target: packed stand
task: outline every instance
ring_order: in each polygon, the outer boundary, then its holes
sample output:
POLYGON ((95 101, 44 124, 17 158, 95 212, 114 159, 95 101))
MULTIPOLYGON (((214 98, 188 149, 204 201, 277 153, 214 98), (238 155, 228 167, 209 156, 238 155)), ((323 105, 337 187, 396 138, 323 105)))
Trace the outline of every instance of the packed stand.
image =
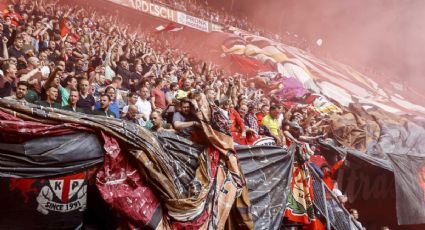
MULTIPOLYGON (((199 138, 203 120, 210 123, 214 128, 232 136, 235 143, 246 145, 262 140, 287 148, 293 143, 304 146, 307 154, 313 157, 318 151, 318 140, 333 142, 329 136, 328 114, 318 111, 311 102, 320 95, 309 93, 302 97, 282 95, 282 76, 262 77, 248 77, 237 73, 233 74, 228 73, 213 64, 198 60, 181 51, 174 49, 169 41, 162 40, 154 35, 130 33, 130 29, 111 16, 96 16, 95 12, 76 7, 58 5, 53 2, 21 1, 4 9, 0 20, 1 48, 0 97, 27 103, 32 103, 47 107, 121 119, 138 124, 154 132, 172 132, 196 142, 203 142, 199 138)), ((331 191, 334 186, 331 178, 335 170, 324 167, 318 170, 331 191)))
POLYGON ((223 26, 225 30, 229 29, 232 26, 249 32, 258 35, 272 39, 276 41, 304 49, 308 49, 309 44, 308 44, 307 40, 300 35, 286 31, 285 33, 281 34, 265 29, 262 27, 257 26, 255 22, 250 21, 246 15, 239 14, 236 12, 230 12, 223 7, 219 9, 215 7, 210 6, 206 0, 173 1, 169 0, 155 0, 154 2, 162 4, 179 11, 186 12, 189 14, 213 23, 223 26))

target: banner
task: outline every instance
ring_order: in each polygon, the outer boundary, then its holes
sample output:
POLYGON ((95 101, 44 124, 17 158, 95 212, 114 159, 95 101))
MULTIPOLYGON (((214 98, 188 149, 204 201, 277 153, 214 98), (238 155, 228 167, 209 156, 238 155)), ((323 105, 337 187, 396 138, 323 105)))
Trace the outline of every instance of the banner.
POLYGON ((177 23, 179 23, 195 29, 200 30, 205 32, 209 32, 209 22, 205 21, 205 20, 194 17, 181 12, 177 12, 177 23))
POLYGON ((254 229, 279 229, 282 220, 290 185, 293 160, 291 151, 286 151, 279 147, 267 146, 236 146, 237 155, 245 175, 251 203, 251 211, 254 222, 254 229))
POLYGON ((103 150, 96 135, 85 132, 79 132, 72 134, 50 137, 37 137, 37 135, 51 135, 58 130, 55 126, 43 129, 37 134, 37 128, 30 122, 16 122, 16 126, 11 122, 0 120, 0 124, 4 124, 3 131, 9 126, 16 128, 15 132, 11 131, 0 136, 0 176, 9 177, 33 178, 53 176, 66 174, 93 167, 95 165, 103 162, 103 150), (11 137, 16 141, 25 137, 27 135, 33 135, 32 140, 25 141, 21 143, 11 143, 11 137), (21 126, 26 128, 18 129, 21 126))
POLYGON ((157 4, 149 2, 151 1, 139 0, 106 0, 123 6, 129 7, 142 12, 147 13, 153 16, 158 17, 172 21, 176 21, 176 17, 175 16, 176 12, 173 10, 167 7, 157 4))
POLYGON ((425 223, 425 156, 387 154, 393 166, 395 178, 396 199, 397 215, 398 225, 405 225, 425 223))
POLYGON ((3 207, 0 212, 0 229, 76 229, 81 228, 83 219, 83 213, 86 209, 87 205, 87 194, 88 182, 95 172, 93 170, 82 172, 59 177, 45 178, 29 178, 19 179, 0 177, 0 193, 1 191, 0 202, 3 207))
POLYGON ((183 12, 176 11, 166 6, 158 4, 153 3, 149 1, 141 0, 105 0, 122 6, 123 6, 137 10, 151 15, 157 17, 172 21, 192 28, 198 30, 205 32, 216 31, 223 31, 223 26, 211 23, 203 19, 189 15, 183 12))

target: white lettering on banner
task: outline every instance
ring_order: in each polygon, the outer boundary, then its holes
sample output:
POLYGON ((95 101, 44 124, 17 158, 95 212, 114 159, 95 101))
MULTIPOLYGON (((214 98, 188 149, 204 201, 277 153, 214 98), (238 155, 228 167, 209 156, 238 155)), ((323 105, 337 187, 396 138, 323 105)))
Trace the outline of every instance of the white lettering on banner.
POLYGON ((53 211, 62 212, 68 212, 76 210, 82 208, 86 201, 82 199, 79 199, 76 201, 64 204, 60 203, 52 202, 53 201, 48 201, 44 204, 43 204, 45 209, 53 211))
POLYGON ((84 184, 84 179, 59 179, 55 180, 49 180, 48 185, 43 186, 39 194, 36 199, 38 204, 37 209, 40 212, 45 215, 48 215, 50 211, 65 213, 77 210, 84 211, 86 207, 87 193, 87 185, 84 184))
POLYGON ((192 28, 207 32, 209 32, 209 24, 207 21, 200 19, 196 17, 191 16, 181 12, 177 12, 177 22, 181 24, 185 25, 192 28))
POLYGON ((127 4, 123 1, 114 1, 115 3, 126 6, 129 6, 135 9, 149 14, 154 16, 159 17, 173 21, 174 21, 174 11, 166 7, 152 3, 148 1, 140 0, 129 0, 131 4, 127 4))
POLYGON ((175 11, 166 7, 156 4, 150 2, 145 0, 107 0, 113 2, 120 5, 129 7, 148 14, 158 17, 177 22, 178 23, 192 28, 206 32, 210 32, 210 30, 216 31, 220 31, 222 29, 221 26, 216 25, 212 25, 210 29, 210 24, 208 21, 192 16, 186 14, 182 12, 175 11))

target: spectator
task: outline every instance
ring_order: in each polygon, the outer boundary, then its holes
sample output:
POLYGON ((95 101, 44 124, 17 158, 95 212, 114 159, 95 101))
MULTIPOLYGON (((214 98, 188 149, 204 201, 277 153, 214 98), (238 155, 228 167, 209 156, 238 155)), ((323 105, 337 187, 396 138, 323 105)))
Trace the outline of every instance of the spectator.
POLYGON ((4 75, 3 77, 0 77, 0 97, 7 97, 12 95, 12 93, 16 87, 16 81, 17 81, 16 77, 16 73, 17 69, 15 64, 8 63, 4 63, 6 64, 3 64, 2 68, 4 75))
POLYGON ((286 146, 286 140, 282 132, 280 124, 278 119, 279 117, 279 108, 275 106, 271 106, 269 114, 268 114, 262 119, 262 123, 261 124, 267 127, 273 137, 278 145, 286 146))
POLYGON ((354 209, 350 209, 349 211, 353 218, 354 219, 352 219, 354 223, 352 223, 351 229, 354 230, 355 230, 360 229, 358 228, 359 226, 360 228, 361 229, 364 229, 360 221, 359 220, 359 215, 358 210, 354 209), (355 227, 357 226, 358 226, 358 227, 355 227))
POLYGON ((233 108, 231 100, 226 100, 222 103, 221 107, 222 111, 230 124, 230 131, 234 141, 239 144, 248 144, 246 138, 247 133, 245 125, 243 120, 237 111, 233 108))
POLYGON ((185 138, 190 139, 195 127, 200 127, 201 125, 196 119, 192 112, 191 112, 193 108, 192 104, 188 101, 183 99, 180 103, 180 111, 174 113, 173 120, 173 126, 177 133, 179 135, 185 138))
POLYGON ((130 81, 132 78, 132 73, 129 69, 129 64, 127 60, 121 60, 116 68, 116 74, 122 77, 123 82, 123 86, 127 89, 130 89, 130 81))
POLYGON ((70 94, 71 90, 77 90, 77 79, 73 76, 67 76, 65 80, 66 86, 65 88, 60 85, 59 86, 59 90, 61 94, 62 98, 62 106, 66 106, 68 105, 68 101, 70 94))
POLYGON ((79 92, 76 90, 71 88, 70 93, 68 100, 68 105, 64 106, 62 109, 75 112, 83 113, 84 111, 83 109, 77 106, 77 103, 79 99, 79 92))
POLYGON ((12 46, 8 49, 8 53, 9 57, 13 57, 17 59, 19 61, 18 66, 24 66, 26 63, 26 61, 24 57, 24 53, 21 51, 24 44, 23 42, 23 38, 21 37, 16 37, 13 43, 13 46, 12 46))
POLYGON ((348 200, 347 196, 343 195, 343 193, 339 190, 338 185, 339 184, 335 181, 334 180, 334 185, 332 191, 332 192, 341 204, 344 205, 348 200))
POLYGON ((332 178, 333 176, 337 171, 343 164, 345 160, 345 156, 331 167, 333 168, 329 168, 329 165, 325 164, 324 163, 321 167, 321 169, 324 174, 323 178, 322 178, 324 182, 332 192, 333 188, 334 188, 334 182, 332 178))
POLYGON ((56 102, 58 95, 58 90, 55 86, 51 86, 49 87, 48 87, 46 92, 47 98, 46 100, 40 101, 39 100, 38 104, 45 107, 55 108, 59 109, 62 108, 61 104, 60 104, 57 102, 56 102))
POLYGON ((111 99, 109 95, 110 94, 104 94, 100 96, 99 107, 93 111, 93 114, 96 115, 110 117, 115 118, 116 116, 110 109, 109 107, 111 103, 111 99))
POLYGON ((269 105, 265 104, 261 106, 261 110, 256 115, 257 121, 258 119, 258 124, 262 124, 262 119, 268 114, 270 109, 269 105))
MULTIPOLYGON (((61 78, 63 75, 63 66, 59 65, 58 65, 50 75, 44 84, 41 89, 41 94, 37 96, 41 100, 45 100, 47 97, 47 87, 48 89, 51 85, 52 86, 56 88, 62 87, 60 84, 61 78)), ((60 95, 60 90, 58 94, 59 95, 56 100, 58 103, 62 104, 62 98, 60 95)), ((28 97, 27 95, 27 99, 28 101, 28 97)))
POLYGON ((43 76, 39 67, 40 65, 39 59, 35 57, 32 57, 28 58, 28 64, 26 68, 18 71, 17 74, 21 81, 28 81, 30 87, 27 96, 27 101, 32 102, 32 103, 38 100, 42 90, 42 81, 46 80, 48 78, 43 77, 43 76))
POLYGON ((189 79, 185 79, 183 83, 183 85, 182 89, 178 89, 177 92, 176 99, 181 100, 179 99, 187 98, 188 94, 191 90, 191 80, 189 79))
MULTIPOLYGON (((250 127, 251 126, 245 125, 247 124, 245 118, 248 117, 248 106, 245 104, 238 104, 240 105, 238 111, 239 114, 242 120, 242 122, 244 122, 246 133, 246 144, 253 144, 258 138, 257 133, 258 135, 258 132, 250 127)), ((253 125, 258 131, 258 125, 250 123, 253 125)), ((253 117, 256 124, 257 120, 254 118, 256 117, 253 117)))
MULTIPOLYGON (((255 115, 255 105, 251 104, 250 105, 245 108, 247 108, 247 112, 245 116, 243 117, 244 119, 245 125, 251 129, 255 134, 259 134, 259 128, 258 121, 255 115)), ((242 105, 241 108, 243 108, 242 105)))
POLYGON ((130 106, 135 106, 137 110, 135 113, 139 116, 138 117, 137 119, 139 119, 138 124, 145 126, 148 119, 144 116, 147 116, 141 111, 143 111, 143 107, 138 107, 142 104, 139 103, 138 105, 138 96, 136 93, 132 92, 131 91, 128 95, 128 100, 127 98, 128 104, 129 105, 124 106, 123 111, 122 109, 123 115, 121 116, 126 117, 128 110, 130 106))
POLYGON ((138 124, 139 125, 144 126, 144 122, 140 117, 139 112, 136 105, 133 104, 128 106, 127 111, 123 119, 132 123, 138 124))
POLYGON ((28 89, 28 87, 27 82, 23 81, 21 81, 17 83, 17 85, 16 94, 8 97, 5 97, 5 99, 15 100, 17 101, 26 103, 27 101, 25 99, 28 89))
POLYGON ((164 86, 164 82, 162 78, 157 78, 158 79, 155 79, 154 89, 153 87, 151 91, 152 105, 153 109, 159 109, 164 110, 166 107, 166 102, 165 93, 161 90, 164 86))
POLYGON ((89 81, 86 79, 82 79, 81 81, 80 79, 79 90, 79 99, 77 102, 77 107, 83 109, 83 112, 88 114, 92 112, 94 108, 95 102, 95 98, 89 93, 90 85, 89 81))
POLYGON ((150 121, 152 122, 152 126, 150 129, 151 131, 156 132, 166 131, 171 132, 175 132, 171 125, 163 121, 161 114, 157 111, 153 111, 150 116, 150 121))
POLYGON ((165 98, 166 96, 166 101, 167 105, 170 105, 175 104, 176 97, 178 88, 178 84, 174 82, 170 84, 170 90, 166 93, 165 98))
MULTIPOLYGON (((104 112, 106 111, 110 111, 115 118, 119 118, 119 108, 118 104, 115 99, 116 97, 116 90, 114 87, 110 86, 107 86, 105 90, 105 94, 108 95, 108 102, 103 96, 103 106, 102 104, 102 100, 96 102, 95 105, 96 110, 98 111, 99 109, 104 112), (107 104, 107 110, 105 110, 106 108, 106 102, 107 104)), ((108 115, 106 116, 109 116, 109 112, 108 115)))
POLYGON ((136 91, 137 85, 138 85, 140 80, 142 79, 143 75, 143 69, 142 64, 139 63, 135 65, 135 72, 133 72, 130 78, 129 82, 129 86, 131 91, 136 91))
POLYGON ((149 89, 146 87, 142 87, 140 90, 140 96, 136 103, 136 105, 141 113, 143 114, 143 118, 146 120, 149 120, 150 115, 152 111, 152 105, 150 101, 148 100, 149 96, 149 89))

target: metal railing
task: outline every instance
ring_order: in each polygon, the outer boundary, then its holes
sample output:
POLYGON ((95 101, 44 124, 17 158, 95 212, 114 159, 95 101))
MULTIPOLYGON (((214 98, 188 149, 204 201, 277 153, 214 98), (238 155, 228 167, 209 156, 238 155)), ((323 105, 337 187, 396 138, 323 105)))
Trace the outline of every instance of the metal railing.
POLYGON ((326 219, 326 227, 328 230, 332 229, 339 230, 349 230, 353 229, 362 230, 362 227, 355 221, 351 215, 339 201, 337 197, 333 194, 325 184, 320 176, 315 172, 313 168, 309 165, 310 173, 312 175, 314 198, 313 203, 318 212, 326 219))

